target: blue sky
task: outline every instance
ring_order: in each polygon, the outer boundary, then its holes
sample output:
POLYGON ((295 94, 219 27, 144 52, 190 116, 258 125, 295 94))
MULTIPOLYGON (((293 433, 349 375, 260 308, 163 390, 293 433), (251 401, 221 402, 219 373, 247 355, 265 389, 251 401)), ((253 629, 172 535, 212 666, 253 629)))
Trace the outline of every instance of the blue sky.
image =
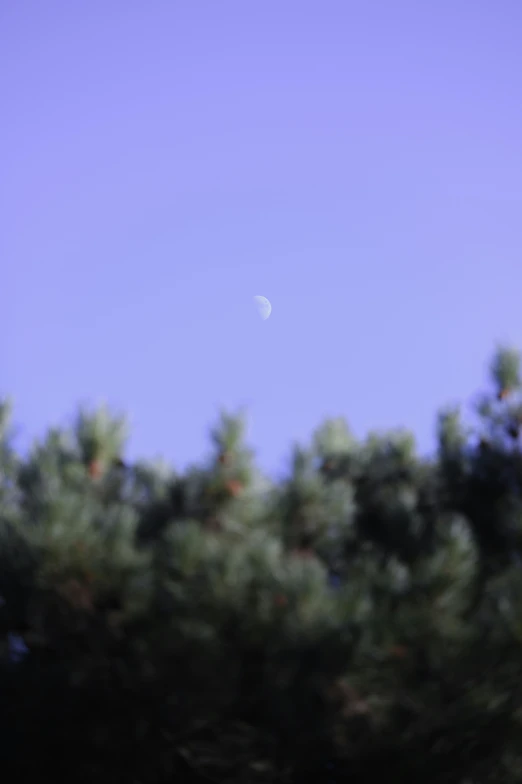
POLYGON ((19 0, 0 8, 0 87, 3 107, 0 251, 4 267, 1 391, 14 396, 17 420, 28 437, 68 418, 79 403, 105 400, 128 413, 132 427, 131 456, 164 456, 179 467, 204 456, 219 404, 232 409, 245 404, 250 414, 249 440, 266 470, 282 466, 293 439, 305 441, 325 416, 343 415, 361 437, 371 428, 412 428, 423 451, 432 445, 435 411, 444 404, 468 399, 484 381, 486 364, 498 340, 521 344, 522 222, 522 8, 519 2, 366 0, 235 2, 93 0, 88 3, 19 0), (267 295, 274 307, 269 321, 260 321, 251 300, 255 294, 267 295))

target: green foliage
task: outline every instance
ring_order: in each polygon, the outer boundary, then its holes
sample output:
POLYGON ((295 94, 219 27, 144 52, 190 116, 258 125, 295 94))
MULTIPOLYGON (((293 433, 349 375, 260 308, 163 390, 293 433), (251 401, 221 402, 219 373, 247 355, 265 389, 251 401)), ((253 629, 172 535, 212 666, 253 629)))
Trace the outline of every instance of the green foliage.
POLYGON ((438 417, 438 451, 432 459, 421 459, 408 432, 371 434, 360 443, 342 418, 329 420, 316 430, 309 445, 294 445, 287 476, 275 483, 262 476, 245 441, 247 419, 224 412, 211 434, 212 449, 207 461, 181 475, 162 463, 124 462, 126 422, 108 411, 81 411, 69 430, 51 430, 23 459, 14 450, 8 403, 0 405, 0 665, 4 772, 23 778, 49 777, 53 782, 163 784, 175 781, 274 782, 310 780, 365 781, 379 774, 389 782, 461 783, 521 782, 522 654, 522 460, 518 432, 521 414, 518 353, 500 348, 491 365, 493 392, 478 398, 474 427, 458 409, 444 410, 438 417), (24 639, 26 655, 13 657, 14 636, 24 639))
POLYGON ((505 346, 501 346, 496 352, 491 363, 490 369, 492 381, 496 387, 497 393, 504 391, 519 389, 521 384, 520 377, 520 354, 518 350, 505 346))

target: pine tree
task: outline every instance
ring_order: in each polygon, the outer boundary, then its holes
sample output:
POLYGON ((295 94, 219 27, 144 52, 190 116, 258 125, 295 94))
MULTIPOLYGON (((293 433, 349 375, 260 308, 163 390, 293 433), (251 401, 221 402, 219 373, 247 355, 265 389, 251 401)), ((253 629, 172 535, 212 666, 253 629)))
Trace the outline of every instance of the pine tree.
POLYGON ((246 442, 246 416, 223 412, 212 431, 209 458, 181 474, 162 463, 131 462, 125 457, 126 422, 106 409, 80 411, 70 428, 51 430, 24 458, 16 453, 7 402, 0 407, 0 664, 5 773, 61 781, 161 784, 174 781, 271 782, 333 779, 358 783, 380 775, 390 782, 473 783, 522 781, 522 754, 520 750, 522 611, 522 461, 518 431, 522 408, 518 353, 501 347, 492 361, 490 392, 480 395, 468 419, 457 409, 442 411, 438 418, 438 451, 433 457, 421 459, 408 432, 371 434, 361 443, 342 418, 323 422, 307 445, 293 445, 287 474, 275 483, 262 475, 246 442), (24 653, 13 654, 14 639, 24 642, 24 653))

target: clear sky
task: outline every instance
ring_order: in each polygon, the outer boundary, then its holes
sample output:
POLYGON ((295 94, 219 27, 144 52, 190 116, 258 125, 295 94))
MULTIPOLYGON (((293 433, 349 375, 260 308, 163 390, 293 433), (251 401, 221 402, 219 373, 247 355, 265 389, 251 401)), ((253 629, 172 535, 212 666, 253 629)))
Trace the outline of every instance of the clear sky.
POLYGON ((422 450, 431 447, 436 410, 445 403, 468 399, 485 380, 485 366, 498 339, 522 345, 522 6, 519 0, 408 0, 221 0, 88 0, 19 0, 0 4, 1 177, 2 359, 1 391, 14 396, 17 420, 31 437, 74 413, 78 403, 105 400, 128 413, 132 426, 131 456, 163 456, 179 468, 204 456, 220 403, 232 410, 245 403, 250 413, 250 440, 266 470, 282 467, 293 439, 305 441, 325 416, 344 415, 359 436, 371 429, 405 426, 416 432, 422 450), (251 298, 259 293, 272 300, 273 313, 265 323, 258 317, 251 298))

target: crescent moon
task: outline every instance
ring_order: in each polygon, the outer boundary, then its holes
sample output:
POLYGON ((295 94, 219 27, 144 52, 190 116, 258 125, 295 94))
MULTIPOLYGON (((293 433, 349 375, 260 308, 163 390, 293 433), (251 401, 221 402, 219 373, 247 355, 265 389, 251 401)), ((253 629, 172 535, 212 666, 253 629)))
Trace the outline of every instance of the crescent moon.
POLYGON ((270 301, 266 297, 259 295, 254 296, 254 301, 257 309, 260 316, 263 320, 267 320, 271 313, 272 307, 270 301))

